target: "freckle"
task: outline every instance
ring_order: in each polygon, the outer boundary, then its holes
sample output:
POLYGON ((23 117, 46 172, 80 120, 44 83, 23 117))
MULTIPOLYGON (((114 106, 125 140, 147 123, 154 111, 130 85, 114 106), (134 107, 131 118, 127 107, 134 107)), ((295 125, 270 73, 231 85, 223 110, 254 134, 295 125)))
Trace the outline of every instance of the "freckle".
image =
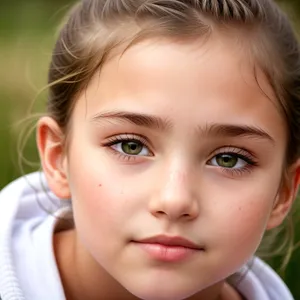
POLYGON ((100 187, 102 187, 102 184, 97 185, 100 187))

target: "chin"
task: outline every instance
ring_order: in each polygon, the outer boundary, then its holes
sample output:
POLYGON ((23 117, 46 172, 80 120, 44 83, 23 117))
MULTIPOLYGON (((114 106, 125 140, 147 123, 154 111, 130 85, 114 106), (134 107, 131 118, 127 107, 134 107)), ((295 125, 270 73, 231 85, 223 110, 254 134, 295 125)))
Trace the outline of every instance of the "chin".
POLYGON ((156 291, 146 292, 140 291, 136 293, 132 293, 132 294, 140 299, 147 300, 181 300, 186 299, 194 294, 178 293, 174 292, 168 293, 161 293, 160 291, 156 291))
POLYGON ((159 284, 142 283, 138 282, 127 287, 125 285, 129 292, 140 299, 147 300, 182 300, 187 298, 198 292, 193 289, 189 289, 185 287, 181 289, 177 284, 177 286, 173 284, 169 281, 170 282, 162 282, 159 284))

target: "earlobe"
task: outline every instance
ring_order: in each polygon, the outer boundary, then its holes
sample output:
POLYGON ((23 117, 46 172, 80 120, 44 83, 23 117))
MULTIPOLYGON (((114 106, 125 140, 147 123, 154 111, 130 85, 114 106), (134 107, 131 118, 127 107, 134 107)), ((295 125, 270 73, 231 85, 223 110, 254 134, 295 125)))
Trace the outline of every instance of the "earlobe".
POLYGON ((281 224, 288 214, 293 204, 296 199, 300 182, 300 158, 297 162, 292 165, 284 181, 280 190, 279 191, 275 201, 274 206, 269 218, 267 226, 267 230, 275 228, 281 224))
POLYGON ((39 121, 37 125, 37 144, 42 165, 43 170, 47 180, 49 187, 54 194, 58 197, 62 199, 70 199, 70 193, 67 176, 67 163, 66 158, 64 154, 64 136, 60 128, 56 122, 50 117, 42 117, 39 121))

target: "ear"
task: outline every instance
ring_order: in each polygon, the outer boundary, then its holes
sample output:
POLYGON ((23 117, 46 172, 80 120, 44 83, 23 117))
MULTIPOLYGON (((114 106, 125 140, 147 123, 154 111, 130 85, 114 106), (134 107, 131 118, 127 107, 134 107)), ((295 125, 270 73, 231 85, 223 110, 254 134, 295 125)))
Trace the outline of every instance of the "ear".
POLYGON ((39 121, 37 125, 37 144, 42 165, 43 170, 45 175, 50 189, 58 198, 63 199, 70 199, 70 191, 68 183, 67 172, 67 159, 64 153, 64 136, 60 128, 56 122, 52 118, 48 117, 42 117, 39 121))
POLYGON ((286 176, 283 180, 280 190, 278 192, 275 203, 269 218, 267 225, 267 230, 275 228, 281 224, 288 214, 297 196, 299 186, 300 182, 300 159, 289 168, 286 176))

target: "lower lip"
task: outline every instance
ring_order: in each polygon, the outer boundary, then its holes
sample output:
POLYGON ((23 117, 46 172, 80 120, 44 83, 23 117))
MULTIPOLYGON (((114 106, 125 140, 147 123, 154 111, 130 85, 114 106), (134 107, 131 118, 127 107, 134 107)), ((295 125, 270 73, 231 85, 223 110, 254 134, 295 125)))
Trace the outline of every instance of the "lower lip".
POLYGON ((179 246, 169 246, 160 244, 142 243, 137 243, 139 247, 143 250, 153 259, 166 262, 179 262, 185 260, 189 258, 197 252, 201 251, 200 250, 179 246))

